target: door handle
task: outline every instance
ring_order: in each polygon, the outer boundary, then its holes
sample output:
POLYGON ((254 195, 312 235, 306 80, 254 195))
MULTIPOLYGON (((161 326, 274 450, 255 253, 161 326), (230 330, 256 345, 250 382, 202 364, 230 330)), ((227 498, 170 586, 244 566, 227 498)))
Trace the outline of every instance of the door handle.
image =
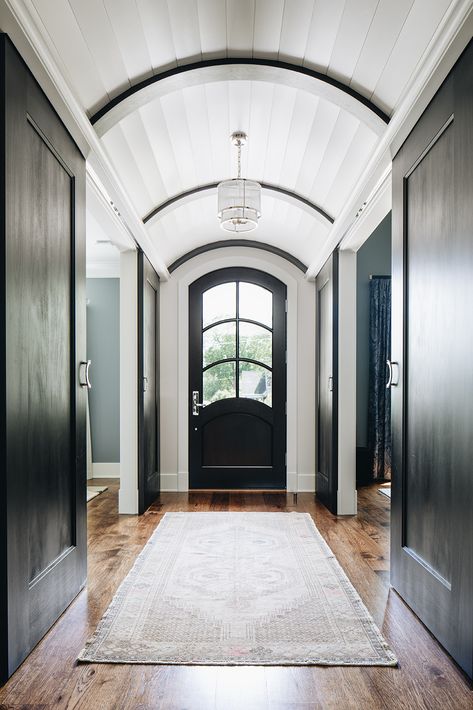
POLYGON ((192 394, 192 413, 195 417, 199 415, 199 408, 203 408, 205 405, 201 403, 199 403, 199 391, 193 391, 192 394))
POLYGON ((143 376, 143 392, 146 392, 147 390, 148 382, 148 378, 145 376, 143 376))
POLYGON ((89 376, 89 372, 91 364, 91 359, 86 361, 81 361, 79 368, 80 373, 79 376, 79 383, 81 387, 91 389, 91 384, 89 376), (81 371, 83 367, 84 379, 81 378, 81 371))
POLYGON ((330 392, 333 392, 333 376, 329 376, 328 381, 328 388, 330 392))
POLYGON ((390 389, 393 386, 398 386, 399 382, 399 363, 388 359, 386 362, 388 369, 388 379, 386 385, 386 389, 390 389), (394 368, 396 368, 396 376, 394 376, 394 368))

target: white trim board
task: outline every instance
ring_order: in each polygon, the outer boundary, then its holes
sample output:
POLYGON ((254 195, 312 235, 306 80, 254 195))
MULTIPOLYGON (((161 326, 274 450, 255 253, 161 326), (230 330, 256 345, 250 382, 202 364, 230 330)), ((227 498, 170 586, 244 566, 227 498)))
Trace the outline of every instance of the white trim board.
POLYGON ((120 462, 93 462, 92 464, 93 478, 120 478, 120 462))
POLYGON ((161 348, 160 356, 161 374, 161 408, 167 415, 161 417, 161 470, 166 471, 163 483, 166 487, 177 484, 177 491, 188 491, 188 288, 191 283, 205 274, 221 268, 234 267, 246 267, 258 269, 271 274, 286 284, 288 301, 287 326, 287 451, 288 491, 293 492, 311 484, 306 475, 315 472, 315 291, 314 285, 306 281, 302 273, 279 257, 250 249, 228 248, 224 252, 206 253, 196 257, 174 271, 169 280, 160 288, 161 348), (301 480, 296 473, 304 471, 301 480))

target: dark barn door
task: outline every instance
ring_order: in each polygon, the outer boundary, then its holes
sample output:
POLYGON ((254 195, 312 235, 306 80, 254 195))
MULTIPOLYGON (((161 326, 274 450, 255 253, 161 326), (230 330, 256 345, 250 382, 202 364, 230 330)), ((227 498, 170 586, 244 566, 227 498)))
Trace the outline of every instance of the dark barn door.
POLYGON ((453 70, 395 158, 393 164, 393 275, 392 406, 393 438, 392 511, 392 585, 467 673, 472 677, 473 647, 473 477, 472 473, 473 447, 472 427, 473 419, 473 135, 473 47, 470 47, 453 70))
POLYGON ((334 252, 317 276, 316 283, 318 299, 318 325, 317 329, 318 339, 318 365, 317 369, 318 397, 318 410, 316 495, 319 500, 335 514, 337 510, 338 466, 338 418, 337 414, 338 380, 338 252, 334 252))
POLYGON ((249 268, 230 268, 213 272, 192 283, 189 290, 189 457, 191 488, 243 488, 284 489, 286 485, 286 415, 286 286, 270 275, 249 268))
POLYGON ((1 312, 1 399, 1 447, 2 629, 1 671, 4 679, 12 673, 86 583, 86 390, 79 385, 85 381, 85 315, 85 160, 6 36, 1 36, 4 127, 3 180, 5 220, 2 231, 1 312))
POLYGON ((139 379, 138 388, 139 398, 138 417, 139 439, 139 512, 143 513, 156 499, 160 492, 159 451, 159 305, 159 278, 145 255, 141 250, 138 254, 138 300, 139 322, 139 364, 138 373, 139 379))

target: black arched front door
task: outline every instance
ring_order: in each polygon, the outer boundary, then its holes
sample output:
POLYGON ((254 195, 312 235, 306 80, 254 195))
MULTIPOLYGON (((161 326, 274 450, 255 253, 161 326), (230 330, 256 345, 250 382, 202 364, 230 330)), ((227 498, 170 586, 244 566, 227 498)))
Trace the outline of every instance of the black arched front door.
POLYGON ((210 273, 191 284, 189 294, 189 452, 190 488, 254 488, 279 489, 286 487, 286 287, 282 282, 264 272, 247 268, 227 268, 210 273))

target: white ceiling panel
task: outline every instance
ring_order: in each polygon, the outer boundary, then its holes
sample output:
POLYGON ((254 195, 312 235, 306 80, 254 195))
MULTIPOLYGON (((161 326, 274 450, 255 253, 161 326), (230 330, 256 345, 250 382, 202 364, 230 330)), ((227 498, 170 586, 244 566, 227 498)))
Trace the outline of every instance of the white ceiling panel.
POLYGON ((290 3, 286 2, 284 10, 279 51, 279 58, 283 61, 290 61, 301 65, 303 58, 303 53, 306 47, 314 8, 314 0, 297 0, 297 11, 294 13, 294 6, 290 3))
POLYGON ((202 55, 207 59, 226 57, 227 43, 226 4, 220 0, 198 0, 198 8, 199 28, 201 40, 201 49, 202 55))
POLYGON ((254 26, 255 16, 255 0, 226 0, 227 24, 227 50, 228 56, 236 57, 241 56, 251 56, 253 49, 254 26))
POLYGON ((279 51, 282 24, 285 0, 256 0, 254 28, 253 43, 253 56, 261 58, 277 59, 279 51))
POLYGON ((159 69, 163 71, 177 65, 177 58, 172 36, 171 25, 168 8, 166 0, 136 0, 136 7, 141 20, 141 25, 143 29, 143 39, 138 35, 133 38, 134 42, 144 41, 147 47, 152 66, 156 72, 159 69))
POLYGON ((196 0, 180 0, 177 2, 174 0, 168 0, 168 9, 174 45, 176 50, 178 64, 186 62, 197 61, 202 58, 202 53, 199 26, 199 21, 196 0))
POLYGON ((329 64, 333 49, 334 44, 337 36, 345 4, 345 0, 331 0, 328 2, 325 0, 318 0, 315 4, 304 55, 304 65, 315 70, 325 73, 329 64))

